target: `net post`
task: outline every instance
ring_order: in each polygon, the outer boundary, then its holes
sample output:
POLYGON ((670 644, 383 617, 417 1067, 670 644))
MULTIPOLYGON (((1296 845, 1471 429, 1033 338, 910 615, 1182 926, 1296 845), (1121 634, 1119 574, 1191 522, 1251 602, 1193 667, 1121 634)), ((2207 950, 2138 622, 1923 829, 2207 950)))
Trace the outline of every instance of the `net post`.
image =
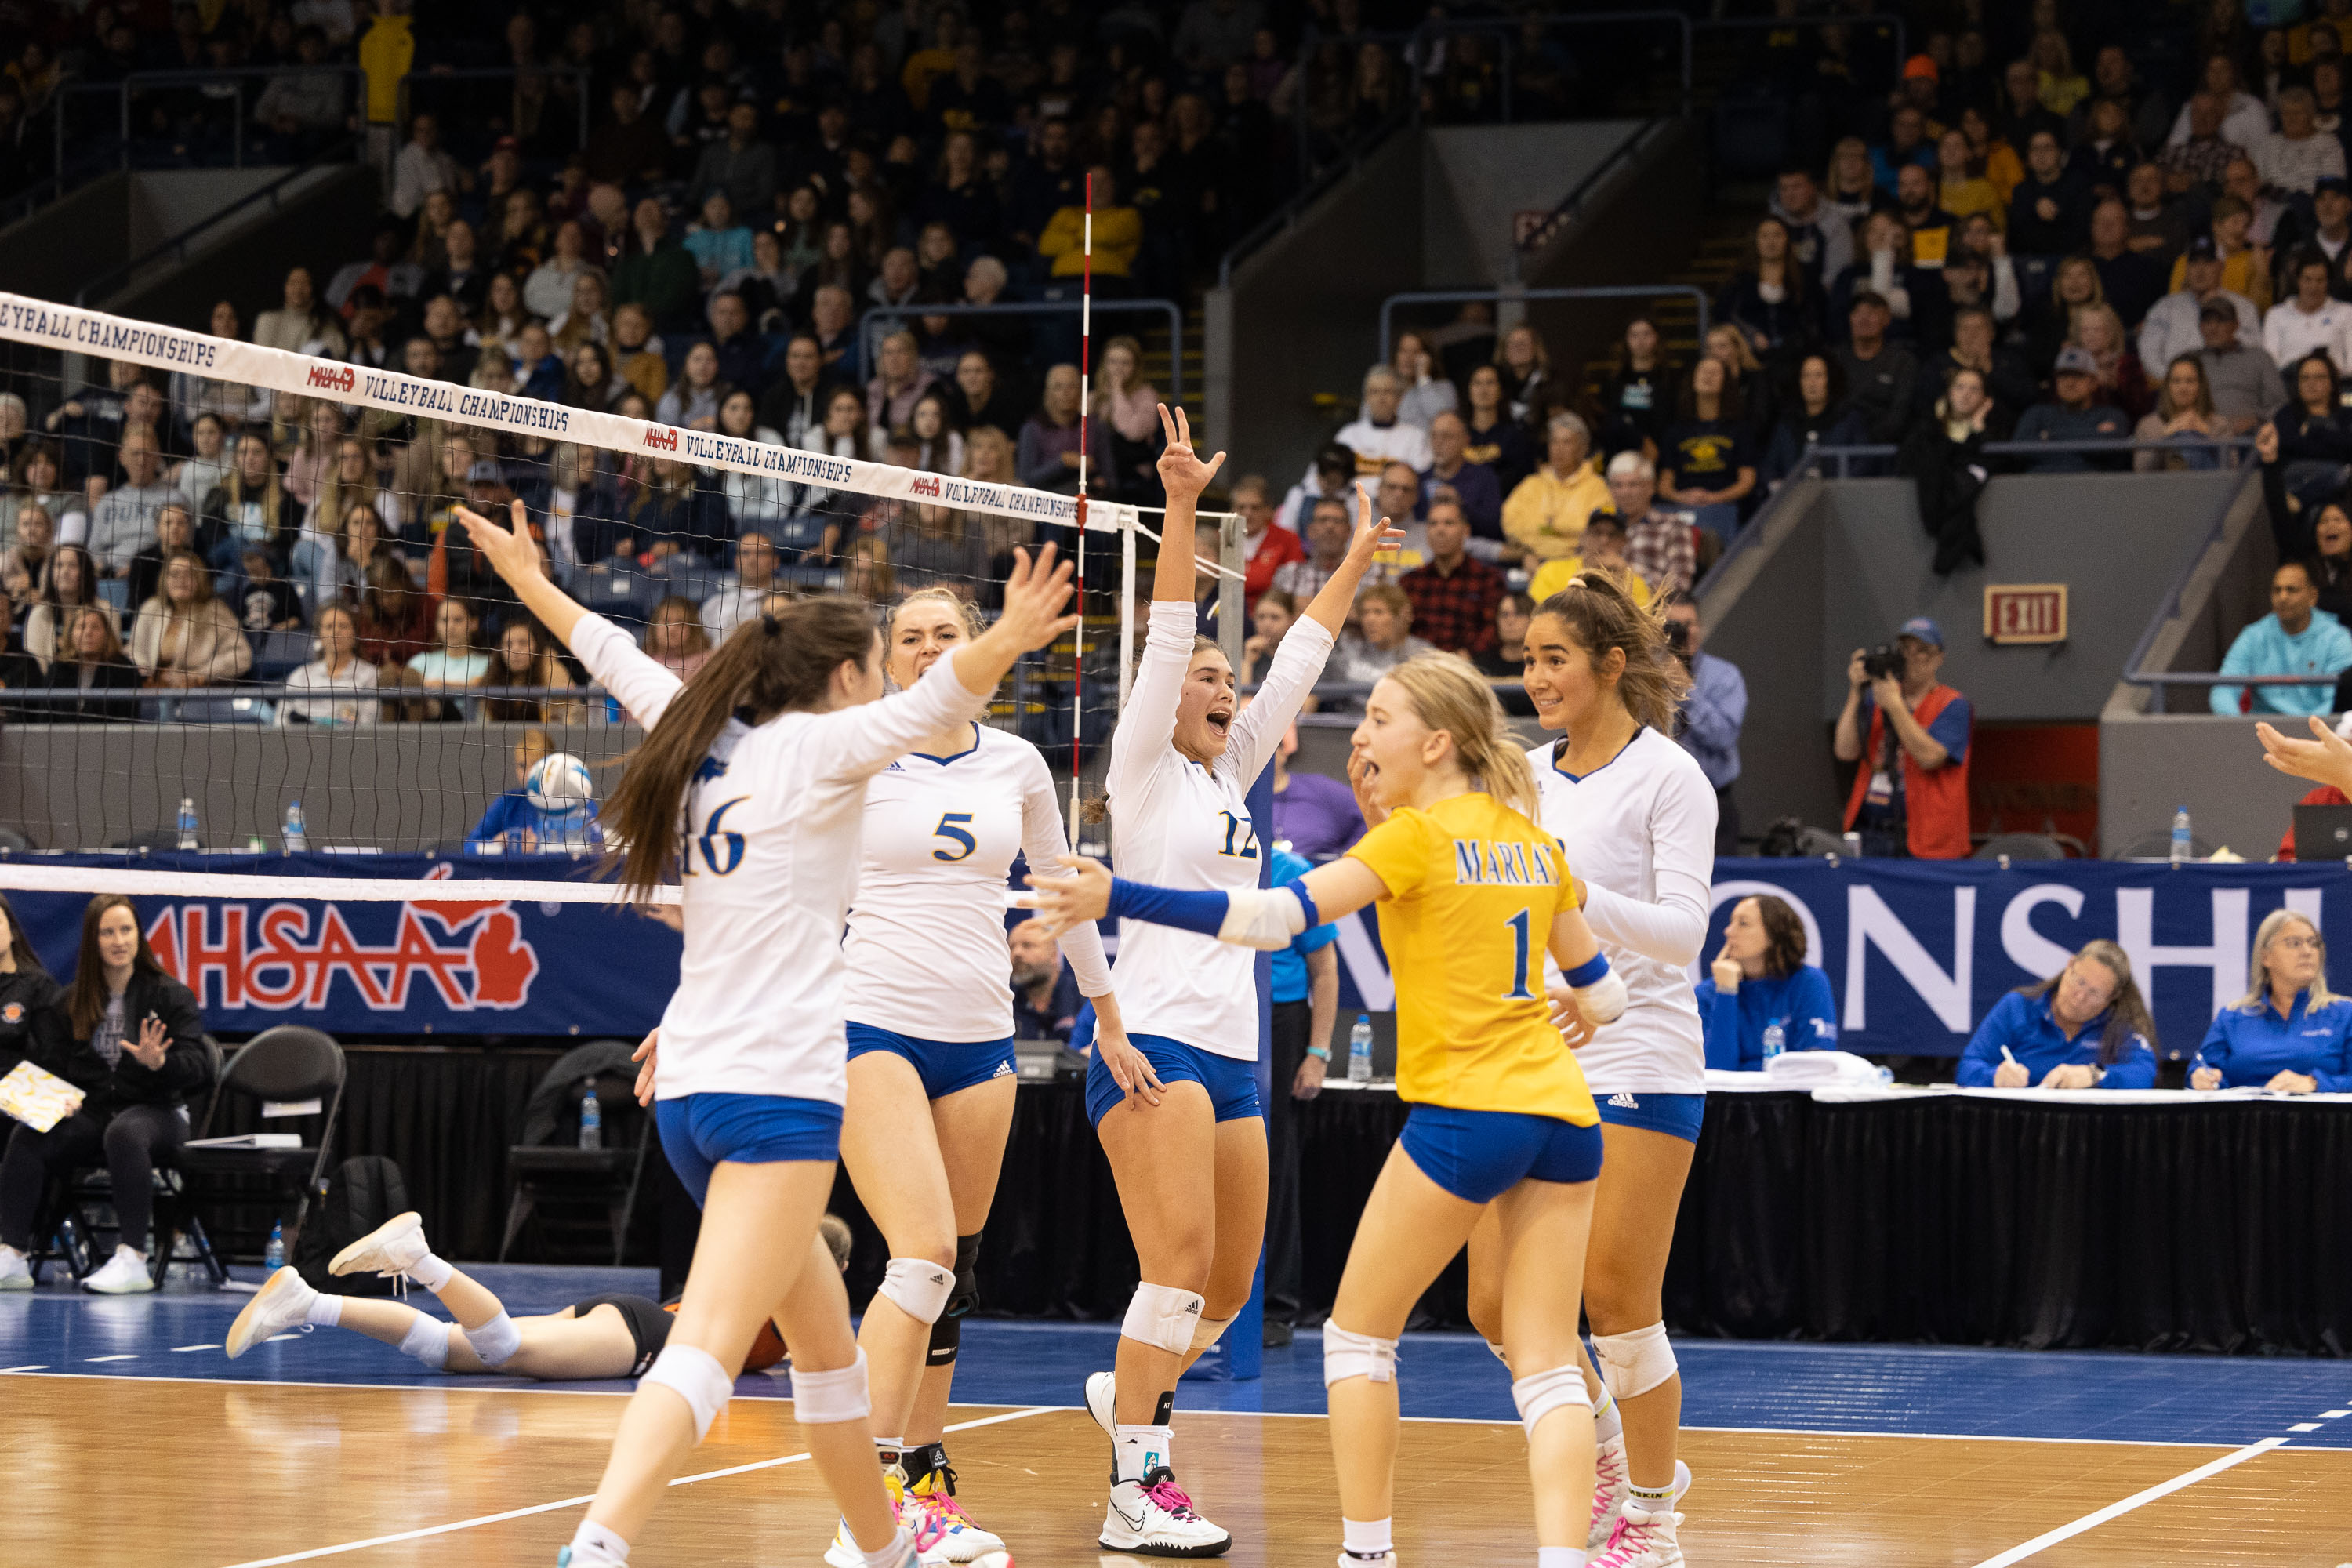
POLYGON ((1225 574, 1219 580, 1217 621, 1219 643, 1238 679, 1244 668, 1244 646, 1248 629, 1244 594, 1240 591, 1247 567, 1241 521, 1237 516, 1228 515, 1218 519, 1220 564, 1225 574))

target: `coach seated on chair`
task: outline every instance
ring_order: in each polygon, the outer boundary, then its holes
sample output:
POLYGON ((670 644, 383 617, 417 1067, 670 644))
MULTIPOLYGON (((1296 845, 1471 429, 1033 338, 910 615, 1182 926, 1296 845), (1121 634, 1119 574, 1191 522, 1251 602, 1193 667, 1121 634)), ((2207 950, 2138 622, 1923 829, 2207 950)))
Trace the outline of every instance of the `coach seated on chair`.
POLYGON ((2253 1087, 2291 1094, 2352 1092, 2352 1001, 2334 994, 2326 988, 2325 940, 2305 914, 2284 908, 2269 914, 2259 927, 2249 961, 2252 984, 2247 996, 2219 1012, 2190 1067, 2189 1087, 2198 1089, 2253 1087))
POLYGON ((1734 907, 1709 979, 1699 984, 1696 996, 1706 1031, 1706 1065, 1712 1069, 1761 1071, 1768 1058, 1785 1050, 1836 1049, 1838 1035, 1837 1015, 1829 983, 1822 968, 1804 963, 1806 939, 1801 921, 1787 902, 1773 895, 1756 895, 1740 900, 1734 907))
POLYGON ((2056 976, 2007 994, 1990 1012, 1959 1059, 1956 1079, 1962 1087, 2131 1089, 2154 1088, 2158 1065, 2151 1043, 2155 1030, 2123 949, 2102 938, 2084 945, 2056 976))
MULTIPOLYGON (((44 1133, 19 1124, 0 1160, 0 1243, 20 1254, 30 1249, 37 1209, 51 1173, 102 1159, 109 1170, 120 1236, 114 1257, 83 1281, 87 1289, 114 1295, 153 1289, 146 1251, 152 1205, 152 1171, 173 1156, 187 1136, 184 1100, 209 1083, 210 1068, 198 1004, 188 989, 162 970, 147 942, 131 900, 121 894, 99 894, 86 906, 74 981, 65 1003, 71 1041, 59 1075, 85 1091, 83 1106, 44 1133)), ((23 939, 11 921, 12 952, 23 939)), ((0 1278, 7 1273, 11 1259, 0 1256, 0 1278)))

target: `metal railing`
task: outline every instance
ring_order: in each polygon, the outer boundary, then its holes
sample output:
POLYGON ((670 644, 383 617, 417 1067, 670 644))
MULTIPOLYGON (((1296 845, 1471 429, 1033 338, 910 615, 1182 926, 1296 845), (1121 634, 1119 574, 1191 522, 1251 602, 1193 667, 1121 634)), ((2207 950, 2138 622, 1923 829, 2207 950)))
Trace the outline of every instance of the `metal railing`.
MULTIPOLYGON (((857 341, 857 376, 861 385, 869 376, 880 328, 927 316, 966 317, 1009 316, 1072 316, 1083 310, 1082 301, 1003 302, 985 306, 911 304, 901 306, 876 305, 860 319, 857 341)), ((1152 312, 1165 316, 1170 335, 1171 405, 1181 404, 1185 395, 1183 359, 1183 312, 1177 303, 1165 300, 1096 300, 1091 307, 1096 314, 1152 312)))
POLYGON ((2181 598, 2210 552, 2222 538, 2243 486, 2233 489, 2216 507, 2212 521, 2195 549, 2189 552, 2166 589, 2156 613, 2152 616, 2128 656, 2120 679, 2126 684, 2156 687, 2238 685, 2330 685, 2332 678, 2221 676, 2216 672, 2178 672, 2147 669, 2145 664, 2163 629, 2179 615, 2181 598))
MULTIPOLYGON (((138 134, 134 121, 134 98, 143 93, 177 90, 204 100, 226 100, 229 104, 230 167, 245 167, 251 101, 256 103, 274 80, 326 76, 342 80, 345 89, 344 115, 346 123, 320 133, 339 136, 365 99, 365 77, 357 66, 323 62, 314 65, 215 69, 173 69, 132 72, 111 83, 69 83, 58 92, 60 101, 69 95, 82 101, 115 100, 114 122, 119 142, 118 166, 127 171, 135 166, 138 134), (262 84, 248 96, 249 83, 262 84)), ((77 116, 87 128, 91 121, 77 116)))
POLYGON ((1381 306, 1378 364, 1390 363, 1394 310, 1398 305, 1454 303, 1480 300, 1524 302, 1572 300, 1690 298, 1696 311, 1698 338, 1703 342, 1710 325, 1710 306, 1705 291, 1692 285, 1661 284, 1532 289, 1486 289, 1410 291, 1389 295, 1381 306))
POLYGON ((415 101, 415 87, 425 83, 457 83, 509 79, 519 84, 526 78, 572 80, 575 103, 575 150, 583 149, 589 140, 591 113, 590 96, 591 74, 587 68, 563 65, 545 65, 526 67, 435 68, 409 73, 400 82, 400 120, 404 123, 421 110, 415 101))
POLYGON ((110 292, 153 262, 169 258, 175 263, 184 262, 191 243, 207 232, 258 205, 273 213, 281 205, 294 185, 322 166, 350 163, 357 145, 356 138, 346 136, 239 200, 222 208, 132 259, 97 276, 76 291, 73 303, 87 307, 93 300, 103 300, 110 292))
MULTIPOLYGON (((2144 452, 2176 455, 2197 453, 2215 455, 2218 468, 2231 468, 2242 466, 2242 455, 2254 449, 2251 436, 2190 440, 2136 438, 1987 442, 1981 449, 1988 457, 2022 458, 2064 455, 2117 457, 2144 452)), ((1788 477, 1792 479, 1820 465, 1834 465, 1836 472, 1822 474, 1824 478, 1844 479, 1855 477, 1851 471, 1852 464, 1867 461, 1884 462, 1896 457, 1900 447, 1883 443, 1835 447, 1824 446, 1811 447, 1788 477)))

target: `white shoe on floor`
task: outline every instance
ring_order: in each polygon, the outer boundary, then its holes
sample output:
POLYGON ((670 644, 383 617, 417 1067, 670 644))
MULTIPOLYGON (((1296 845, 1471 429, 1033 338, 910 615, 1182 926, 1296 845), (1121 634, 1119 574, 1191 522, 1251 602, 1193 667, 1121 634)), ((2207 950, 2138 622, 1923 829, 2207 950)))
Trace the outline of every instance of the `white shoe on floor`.
POLYGON ((981 1563, 994 1553, 1004 1553, 1006 1545, 1000 1537, 981 1528, 964 1511, 954 1494, 952 1468, 933 1471, 906 1492, 907 1500, 923 1510, 932 1524, 941 1531, 940 1547, 949 1561, 961 1565, 981 1563))
POLYGON ((0 1245, 0 1290, 31 1290, 37 1283, 30 1269, 26 1255, 11 1247, 0 1245))
POLYGON ((404 1274, 430 1253, 430 1247, 422 1232, 421 1216, 413 1211, 394 1216, 374 1231, 340 1251, 331 1262, 329 1272, 336 1277, 370 1271, 387 1278, 404 1274))
POLYGON ((287 1330, 302 1326, 308 1321, 308 1311, 319 1294, 302 1279, 298 1270, 289 1266, 277 1270, 238 1313, 225 1342, 227 1357, 234 1361, 254 1346, 287 1330))
POLYGON ((1099 1542, 1105 1549, 1147 1556, 1205 1557, 1223 1554, 1233 1545, 1230 1534, 1199 1515, 1167 1468, 1155 1468, 1141 1481, 1130 1480, 1113 1484, 1099 1542))
POLYGON ((120 1244, 111 1258, 82 1281, 83 1288, 93 1292, 110 1294, 151 1293, 155 1288, 150 1274, 148 1258, 120 1244))
POLYGON ((1590 1568, 1682 1568, 1685 1562, 1675 1535, 1684 1515, 1665 1510, 1652 1514, 1630 1500, 1624 1506, 1606 1549, 1590 1560, 1590 1568))

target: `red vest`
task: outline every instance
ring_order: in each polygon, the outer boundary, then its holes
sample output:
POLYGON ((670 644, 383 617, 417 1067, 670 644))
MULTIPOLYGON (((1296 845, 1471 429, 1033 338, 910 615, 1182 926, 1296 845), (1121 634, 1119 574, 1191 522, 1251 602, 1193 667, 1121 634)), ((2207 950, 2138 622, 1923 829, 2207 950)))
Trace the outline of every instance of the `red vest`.
MULTIPOLYGON (((1915 858, 1967 858, 1971 852, 1966 753, 1933 772, 1921 768, 1908 752, 1898 745, 1906 815, 1906 847, 1915 858)), ((1874 705, 1863 756, 1844 813, 1843 826, 1851 830, 1857 820, 1884 743, 1885 713, 1874 705)), ((1927 693, 1912 712, 1916 721, 1925 730, 1960 692, 1939 684, 1927 693)))

